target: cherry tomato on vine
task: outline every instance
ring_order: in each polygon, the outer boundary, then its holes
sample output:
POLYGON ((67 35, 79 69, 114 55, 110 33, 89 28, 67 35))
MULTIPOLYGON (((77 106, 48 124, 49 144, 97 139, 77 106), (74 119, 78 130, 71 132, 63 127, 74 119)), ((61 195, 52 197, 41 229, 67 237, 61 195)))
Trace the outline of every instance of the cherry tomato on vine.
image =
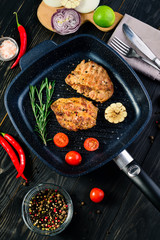
POLYGON ((104 197, 104 191, 98 188, 93 188, 90 192, 90 198, 93 202, 97 203, 102 201, 104 197))
POLYGON ((69 139, 67 135, 61 132, 57 133, 54 137, 53 140, 56 146, 60 147, 64 147, 68 145, 69 141, 69 139))
POLYGON ((70 165, 74 165, 72 166, 76 165, 79 165, 81 163, 82 159, 81 155, 79 155, 81 154, 75 151, 71 151, 67 153, 65 157, 65 161, 70 165))
POLYGON ((99 147, 99 141, 95 138, 87 138, 84 142, 84 148, 88 151, 94 151, 98 149, 99 147))

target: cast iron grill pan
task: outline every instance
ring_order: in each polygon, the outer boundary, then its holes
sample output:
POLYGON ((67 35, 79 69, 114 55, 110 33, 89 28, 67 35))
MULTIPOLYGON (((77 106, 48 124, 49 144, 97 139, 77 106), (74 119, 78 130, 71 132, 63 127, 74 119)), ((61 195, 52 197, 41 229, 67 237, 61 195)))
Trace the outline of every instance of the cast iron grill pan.
POLYGON ((5 105, 10 118, 14 126, 23 140, 32 151, 43 161, 50 167, 63 175, 76 177, 87 173, 105 164, 116 156, 131 143, 143 129, 149 120, 151 112, 151 104, 147 93, 138 77, 125 61, 106 44, 100 40, 90 35, 79 35, 57 46, 51 41, 46 41, 34 48, 23 57, 21 63, 22 70, 12 82, 5 93, 5 105), (92 60, 101 65, 106 69, 114 85, 114 94, 110 99, 102 104, 92 101, 99 109, 97 121, 97 125, 91 129, 74 132, 66 130, 59 125, 53 112, 51 112, 47 130, 49 139, 53 139, 53 136, 58 132, 64 132, 69 136, 70 142, 68 146, 62 149, 55 146, 53 141, 49 141, 46 148, 35 131, 35 121, 30 104, 29 93, 29 86, 32 85, 40 86, 41 82, 47 77, 49 81, 56 80, 55 90, 53 97, 53 102, 59 98, 83 97, 65 83, 65 78, 83 59, 87 60, 92 60), (105 108, 115 102, 120 102, 126 107, 128 115, 124 122, 117 124, 112 124, 106 121, 104 117, 105 108), (67 152, 73 150, 77 151, 81 153, 83 159, 81 165, 73 167, 65 163, 64 159, 67 152), (98 139, 100 143, 99 149, 94 152, 89 152, 84 149, 83 144, 84 140, 89 137, 94 137, 98 139))

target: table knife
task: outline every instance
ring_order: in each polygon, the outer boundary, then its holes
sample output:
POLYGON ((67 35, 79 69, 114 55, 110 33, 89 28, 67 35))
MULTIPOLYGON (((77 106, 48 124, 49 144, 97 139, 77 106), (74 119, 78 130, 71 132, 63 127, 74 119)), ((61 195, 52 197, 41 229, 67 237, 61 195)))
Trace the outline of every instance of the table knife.
POLYGON ((160 68, 160 59, 158 59, 155 55, 149 48, 142 40, 127 24, 123 24, 122 29, 123 27, 123 31, 125 35, 130 41, 133 44, 146 56, 159 68, 160 68))

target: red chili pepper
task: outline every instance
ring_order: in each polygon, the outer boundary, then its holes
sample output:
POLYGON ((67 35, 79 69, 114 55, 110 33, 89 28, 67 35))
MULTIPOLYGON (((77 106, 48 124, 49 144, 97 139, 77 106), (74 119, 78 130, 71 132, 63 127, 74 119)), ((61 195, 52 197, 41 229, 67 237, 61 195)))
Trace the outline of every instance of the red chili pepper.
POLYGON ((21 176, 24 171, 25 167, 26 160, 24 151, 23 150, 19 143, 10 135, 9 134, 1 133, 4 138, 13 146, 18 153, 20 160, 20 166, 18 171, 18 175, 15 177, 17 178, 21 176))
POLYGON ((25 28, 20 24, 19 24, 18 20, 18 16, 16 12, 13 13, 16 15, 16 20, 19 33, 20 37, 20 50, 18 56, 16 60, 11 67, 11 69, 15 67, 19 62, 20 58, 23 56, 26 51, 27 43, 27 34, 25 28))
MULTIPOLYGON (((20 166, 17 156, 14 151, 13 149, 7 141, 1 136, 0 137, 0 143, 2 146, 6 151, 10 157, 17 171, 19 171, 20 166)), ((27 181, 27 179, 24 175, 23 173, 21 176, 21 177, 27 181)))

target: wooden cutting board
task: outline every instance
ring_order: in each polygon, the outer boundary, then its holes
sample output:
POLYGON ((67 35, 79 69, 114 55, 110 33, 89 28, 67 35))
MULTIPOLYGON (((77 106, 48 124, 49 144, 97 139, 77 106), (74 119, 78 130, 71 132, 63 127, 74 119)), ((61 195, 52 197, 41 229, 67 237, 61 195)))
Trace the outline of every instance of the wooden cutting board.
MULTIPOLYGON (((64 7, 57 7, 59 8, 53 7, 51 7, 44 3, 44 1, 42 1, 37 10, 37 15, 40 22, 43 26, 52 31, 55 32, 51 25, 51 18, 53 14, 58 10, 56 9, 61 9, 64 7)), ((94 23, 93 19, 93 15, 94 11, 93 11, 89 13, 83 13, 85 14, 80 13, 81 17, 81 25, 88 21, 95 25, 98 29, 102 31, 107 32, 113 29, 119 22, 122 18, 124 16, 117 12, 115 12, 115 21, 113 25, 111 27, 105 28, 100 27, 94 23)))

